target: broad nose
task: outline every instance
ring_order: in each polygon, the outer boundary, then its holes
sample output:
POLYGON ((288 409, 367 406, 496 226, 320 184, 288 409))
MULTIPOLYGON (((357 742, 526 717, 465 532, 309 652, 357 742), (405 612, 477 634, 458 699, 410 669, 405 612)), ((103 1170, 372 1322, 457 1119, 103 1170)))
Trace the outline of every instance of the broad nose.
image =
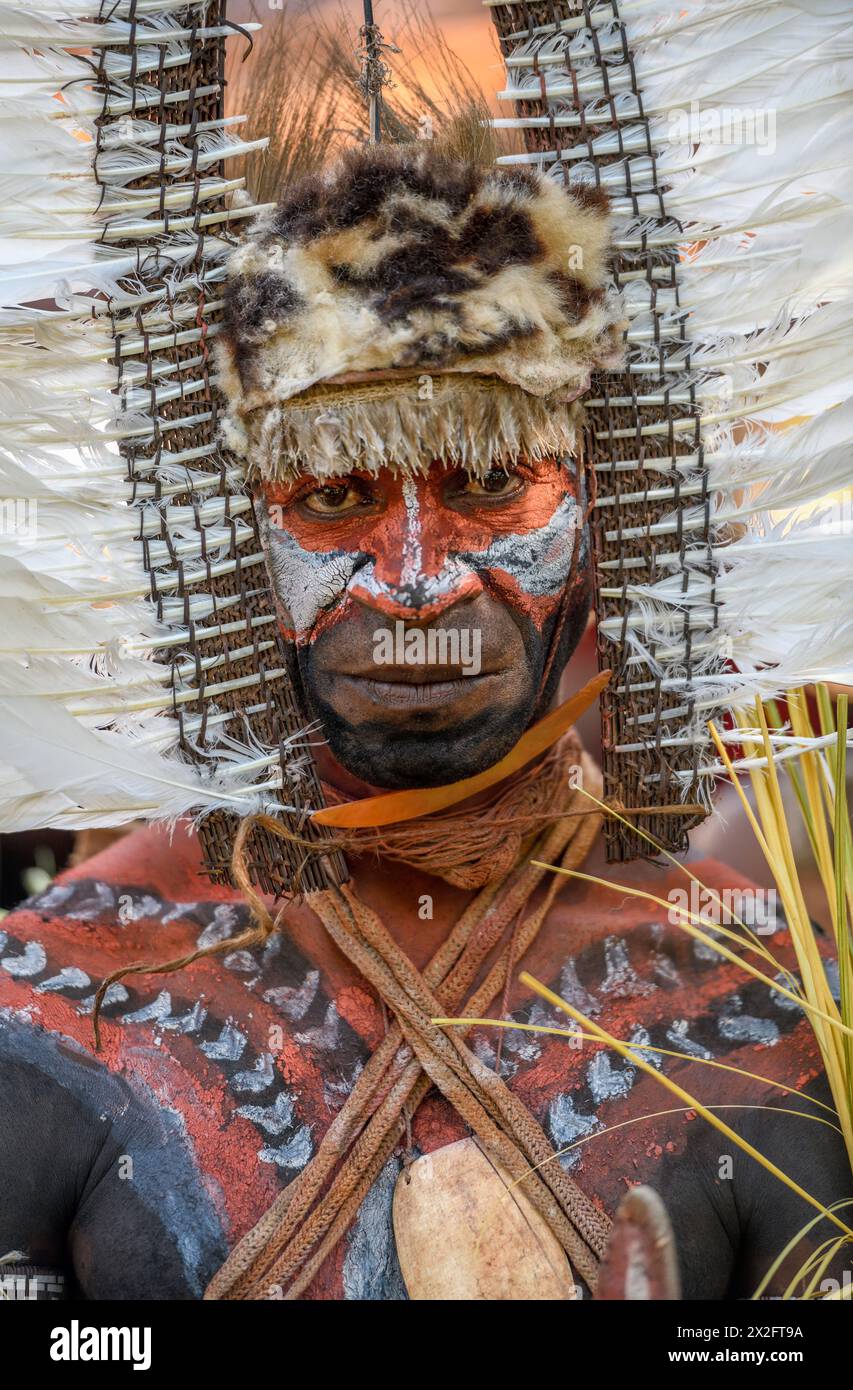
POLYGON ((373 567, 366 567, 355 576, 348 586, 351 597, 390 618, 424 622, 432 620, 458 603, 471 598, 483 591, 483 585, 477 573, 461 563, 447 562, 441 573, 432 578, 422 575, 416 583, 394 583, 378 578, 373 567))
POLYGON ((405 479, 400 496, 388 510, 375 537, 375 546, 366 548, 371 559, 353 575, 348 587, 353 598, 391 618, 429 621, 461 601, 472 598, 483 590, 482 580, 474 569, 451 551, 452 537, 448 532, 447 519, 435 498, 429 496, 425 479, 405 479))

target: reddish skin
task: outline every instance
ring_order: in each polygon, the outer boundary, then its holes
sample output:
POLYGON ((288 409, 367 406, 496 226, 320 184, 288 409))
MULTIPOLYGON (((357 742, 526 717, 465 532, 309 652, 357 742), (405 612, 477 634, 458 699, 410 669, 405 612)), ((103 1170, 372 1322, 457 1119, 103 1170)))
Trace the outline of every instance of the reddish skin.
MULTIPOLYGON (((300 1164, 278 1166, 267 1156, 309 1130, 313 1150, 335 1116, 356 1071, 385 1034, 381 1004, 304 905, 288 909, 269 960, 259 947, 242 959, 208 957, 176 975, 130 977, 130 999, 104 1010, 102 1056, 92 1056, 91 1020, 78 1010, 82 995, 122 965, 189 955, 225 908, 239 907, 227 929, 235 936, 248 921, 238 895, 205 882, 196 840, 145 830, 59 880, 97 903, 89 912, 74 899, 22 908, 1 924, 9 938, 0 972, 0 1047, 12 1025, 18 1032, 0 1066, 0 1111, 17 1116, 15 1126, 0 1126, 0 1250, 25 1249, 36 1262, 74 1274, 86 1298, 196 1297, 234 1242, 255 1224, 300 1164), (150 1021, 120 1021, 150 1004, 169 991, 169 1019, 179 1020, 201 1000, 208 1017, 191 1035, 150 1021), (115 1174, 123 1154, 155 1176, 153 1200, 115 1174), (306 1014, 292 1017, 269 989, 289 997, 316 973, 319 977, 306 1014), (146 914, 129 922, 117 913, 120 895, 135 889, 146 914), (45 951, 44 967, 28 974, 5 963, 25 960, 27 942, 45 951), (238 1061, 217 1053, 219 1038, 230 1029, 244 1040, 238 1061), (157 1129, 160 1116, 172 1117, 168 1133, 157 1129), (30 1049, 23 1066, 13 1048, 30 1049), (107 887, 95 897, 92 879, 107 887)), ((605 1058, 594 1085, 589 1074, 599 1049, 572 1050, 564 1039, 542 1035, 527 1056, 528 1034, 503 1034, 509 1084, 555 1140, 553 1109, 602 1127, 583 1147, 574 1175, 592 1199, 613 1214, 627 1186, 650 1181, 665 1197, 680 1244, 687 1296, 748 1295, 775 1255, 813 1211, 738 1158, 732 1184, 718 1181, 719 1136, 690 1114, 644 1115, 671 1109, 670 1097, 642 1074, 621 1094, 622 1063, 605 1058)), ((559 992, 562 972, 571 959, 604 1027, 626 1039, 640 1026, 661 1046, 674 1020, 686 1020, 692 1041, 705 1036, 718 1058, 791 1084, 809 1082, 821 1072, 815 1041, 806 1020, 777 1009, 765 987, 747 985, 735 965, 701 963, 684 933, 662 923, 660 909, 584 884, 564 883, 533 948, 518 964, 559 992), (769 1048, 718 1033, 718 1021, 728 1013, 771 1019, 779 1044, 769 1048)), ((423 968, 472 896, 416 870, 367 858, 351 861, 356 890, 381 916, 414 963, 423 968), (423 894, 433 898, 431 921, 417 912, 423 894)), ((744 1111, 741 1129, 826 1203, 849 1195, 849 1174, 832 1130, 771 1113, 744 1111)), ((438 614, 482 623, 484 666, 498 692, 481 706, 490 711, 527 676, 521 614, 500 576, 489 575, 438 614)), ((308 1292, 310 1299, 338 1298, 355 1277, 355 1296, 399 1297, 380 1269, 379 1294, 360 1293, 373 1250, 389 1238, 374 1205, 374 1227, 338 1244, 308 1292)), ((688 1061, 665 1065, 707 1104, 779 1104, 779 1092, 688 1061)), ((520 529, 517 498, 478 520, 437 496, 426 549, 435 564, 447 526, 467 527, 466 536, 520 529)), ((466 1130, 447 1102, 433 1092, 414 1117, 413 1142, 423 1152, 463 1137, 466 1130)), ((315 651, 338 642, 337 657, 361 661, 377 612, 352 601, 351 621, 330 626, 315 651)), ((556 475, 545 470, 532 499, 531 524, 549 513, 556 475)), ((719 889, 740 886, 732 871, 708 862, 695 866, 704 882, 719 889)), ((391 527, 397 503, 391 496, 357 524, 391 527)), ((359 790, 325 750, 323 774, 353 792, 359 790)), ((684 878, 653 870, 650 886, 661 898, 684 878)), ((619 868, 620 881, 650 882, 648 865, 619 868)), ((516 982, 508 1008, 530 1012, 533 1002, 516 982)), ((428 720, 459 716, 457 700, 426 712, 428 720)), ((495 1049, 495 1030, 480 1029, 469 1040, 495 1049)), ((323 671, 334 691, 340 666, 330 659, 323 671)), ((771 942, 780 959, 791 959, 786 936, 771 942)))
MULTIPOLYGON (((0 1003, 32 1030, 45 1029, 80 1045, 83 1055, 63 1045, 68 1071, 96 1079, 103 1069, 153 1090, 163 1108, 181 1116, 197 1172, 196 1183, 210 1194, 231 1244, 252 1227, 294 1172, 257 1159, 261 1149, 285 1141, 239 1110, 290 1095, 295 1105, 292 1130, 308 1124, 315 1147, 340 1105, 328 1092, 375 1048, 385 1029, 378 1001, 305 906, 287 910, 281 948, 256 981, 218 955, 174 975, 130 978, 131 1001, 105 1011, 103 1054, 92 1056, 91 1020, 78 1012, 79 992, 38 992, 38 985, 66 964, 85 970, 94 982, 129 961, 170 958, 191 951, 214 906, 240 902, 237 894, 205 884, 196 839, 145 830, 61 878, 65 884, 96 879, 114 886, 114 895, 134 890, 188 906, 164 926, 161 911, 122 925, 109 909, 89 920, 20 909, 3 922, 14 957, 28 940, 41 942, 47 954, 46 968, 31 980, 0 971, 0 1003), (233 1090, 235 1065, 204 1056, 199 1045, 230 1019, 248 1041, 239 1066, 250 1069, 269 1046, 271 1028, 282 1029, 272 1083, 257 1096, 233 1090), (147 1022, 123 1024, 119 1016, 153 1001, 166 988, 176 1017, 201 998, 210 1013, 203 1034, 185 1037, 147 1022), (297 983, 310 968, 320 971, 318 993, 308 1017, 290 1021, 265 995, 268 989, 297 983), (342 1021, 339 1041, 331 1047, 305 1037, 322 1026, 332 1000, 342 1021)), ((587 1070, 599 1050, 591 1043, 576 1051, 563 1038, 538 1035, 539 1053, 527 1059, 513 1049, 530 1035, 504 1033, 504 1057, 518 1068, 507 1082, 547 1130, 556 1097, 571 1098, 580 1117, 596 1111, 599 1127, 622 1126, 590 1137, 572 1176, 612 1215, 628 1187, 648 1181, 665 1197, 681 1245, 686 1296, 747 1296, 785 1242, 813 1212, 691 1113, 667 1113, 677 1102, 651 1078, 638 1074, 627 1094, 592 1101, 587 1070), (734 1181, 718 1181, 719 1154, 734 1152, 734 1181)), ((645 904, 587 884, 566 884, 522 966, 558 990, 563 964, 572 956, 604 1028, 626 1039, 641 1025, 660 1046, 675 1019, 687 1019, 689 1038, 710 1044, 716 1058, 788 1084, 808 1085, 821 1071, 808 1022, 771 1004, 766 988, 747 984, 736 965, 700 962, 688 937, 645 904), (773 1047, 723 1037, 718 1018, 737 1012, 733 997, 742 999, 741 1013, 772 1017, 781 1031, 773 1047), (633 976, 603 992, 605 937, 623 944, 633 976)), ((87 1297, 193 1297, 162 1284, 171 1231, 169 1209, 134 1215, 135 1186, 120 1182, 116 1208, 107 1205, 112 1169, 109 1145, 137 1157, 141 1137, 138 1125, 128 1136, 117 1114, 106 1128, 94 1103, 91 1145, 82 1144, 75 1125, 64 1131, 62 1160, 50 1159, 39 1224, 22 1228, 18 1217, 39 1158, 28 1125, 55 1102, 51 1091, 40 1102, 37 1085, 10 1138, 23 1146, 17 1161, 5 1166, 0 1142, 0 1248, 36 1249, 40 1258, 62 1260, 80 1191, 90 1187, 77 1152, 105 1154, 110 1169, 87 1197, 85 1237, 71 1226, 70 1255, 87 1297), (119 1247, 112 1232, 117 1218, 129 1222, 119 1247)), ((353 861, 358 893, 383 916, 410 959, 423 968, 471 896, 420 872, 366 859, 353 861), (433 896, 434 919, 419 919, 416 903, 423 892, 433 896)), ((783 1115, 736 1109, 723 1116, 825 1202, 849 1195, 843 1153, 831 1129, 783 1115)), ((665 1071, 709 1105, 809 1106, 795 1098, 697 1062, 668 1059, 665 1071)), ((414 1117, 413 1142, 425 1152, 465 1136, 464 1127, 446 1102, 433 1092, 414 1117)), ((314 1299, 340 1298, 354 1246, 343 1241, 308 1291, 314 1299)), ((704 882, 720 890, 743 882, 722 866, 708 861, 695 867, 704 882)), ((684 879, 674 870, 656 871, 650 887, 662 897, 684 879)), ((649 867, 620 867, 620 882, 649 882, 649 867)), ((768 942, 780 961, 792 960, 787 933, 768 942)), ((516 982, 509 1009, 529 1009, 534 1002, 516 982)), ((496 1030, 478 1029, 469 1039, 496 1046, 496 1030)), ((605 1079, 624 1070, 615 1057, 605 1079)), ((832 1233, 818 1227, 815 1243, 832 1233)), ((214 1270, 201 1264, 202 1283, 214 1270)), ((787 1272, 805 1257, 801 1248, 787 1272)))

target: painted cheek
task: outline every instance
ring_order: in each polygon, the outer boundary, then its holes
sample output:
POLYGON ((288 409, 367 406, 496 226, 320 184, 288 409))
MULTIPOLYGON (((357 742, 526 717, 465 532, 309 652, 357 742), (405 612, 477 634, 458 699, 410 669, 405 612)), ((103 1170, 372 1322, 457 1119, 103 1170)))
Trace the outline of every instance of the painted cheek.
MULTIPOLYGON (((483 585, 475 570, 449 553, 450 544, 462 541, 446 523, 455 519, 441 501, 441 480, 433 485, 423 480, 392 479, 386 487, 383 510, 377 515, 352 516, 317 527, 290 510, 285 523, 267 500, 261 519, 284 632, 300 642, 311 641, 343 618, 356 601, 390 618, 432 619, 449 606, 482 591, 483 585)), ((477 527, 471 529, 471 542, 478 543, 477 527)), ((489 532, 479 532, 484 544, 489 532)))
POLYGON ((318 636, 318 624, 326 609, 335 610, 359 561, 358 552, 312 550, 306 548, 290 529, 272 524, 265 504, 258 504, 256 510, 278 608, 279 624, 283 635, 302 644, 318 636))
POLYGON ((477 562, 485 576, 485 587, 507 605, 524 614, 540 630, 558 608, 572 571, 578 547, 576 570, 579 576, 586 561, 586 533, 581 528, 582 518, 579 504, 573 495, 565 492, 544 524, 493 538, 487 547, 476 555, 463 556, 470 563, 477 562))

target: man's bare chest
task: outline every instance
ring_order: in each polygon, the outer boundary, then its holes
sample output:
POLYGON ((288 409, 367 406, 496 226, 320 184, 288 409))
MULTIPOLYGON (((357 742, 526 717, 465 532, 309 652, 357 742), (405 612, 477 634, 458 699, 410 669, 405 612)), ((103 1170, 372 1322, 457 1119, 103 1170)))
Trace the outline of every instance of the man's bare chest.
MULTIPOLYGON (((330 966, 323 952, 312 954, 285 929, 261 947, 224 951, 175 974, 131 976, 111 987, 103 1006, 101 1064, 125 1081, 144 1106, 166 1108, 177 1120, 163 1144, 181 1146, 230 1246, 255 1223, 281 1189, 307 1165, 388 1025, 387 1015, 363 979, 330 966)), ((645 1048, 653 1068, 663 1068, 666 1053, 707 1061, 746 1048, 765 1051, 767 1064, 792 1020, 765 992, 761 998, 658 921, 626 918, 624 912, 578 934, 578 949, 564 931, 544 933, 528 965, 546 984, 617 1035, 645 1048)), ((570 1040, 546 1030, 568 1026, 565 1017, 533 998, 512 998, 509 1017, 536 1030, 477 1027, 467 1037, 473 1052, 515 1090, 545 1130, 562 1163, 604 1208, 612 1210, 627 1187, 689 1158, 695 1114, 660 1115, 651 1126, 645 1117, 665 1110, 654 1083, 632 1066, 581 1039, 570 1040)), ((233 900, 174 901, 153 889, 127 888, 98 879, 57 884, 20 920, 26 929, 15 939, 16 917, 10 919, 0 963, 3 1004, 24 1000, 30 1021, 90 1049, 93 990, 104 974, 141 957, 165 959, 228 940, 245 925, 244 908, 233 900)), ((465 1127, 442 1096, 429 1094, 312 1290, 314 1297, 404 1297, 395 1258, 390 1214, 393 1189, 402 1161, 465 1136, 465 1127)))

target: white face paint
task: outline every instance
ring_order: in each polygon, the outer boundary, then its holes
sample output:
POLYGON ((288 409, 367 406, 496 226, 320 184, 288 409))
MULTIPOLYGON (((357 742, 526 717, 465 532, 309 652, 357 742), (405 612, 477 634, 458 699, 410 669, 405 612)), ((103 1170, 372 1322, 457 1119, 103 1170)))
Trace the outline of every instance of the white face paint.
POLYGON ((323 552, 304 549, 290 532, 271 523, 266 506, 258 502, 256 509, 261 534, 276 595, 298 640, 305 640, 310 634, 321 612, 333 606, 343 595, 361 557, 357 552, 323 552))
MULTIPOLYGON (((522 593, 534 598, 557 596, 568 580, 581 523, 581 510, 576 498, 568 494, 562 497, 548 521, 539 528, 496 536, 484 550, 448 552, 435 574, 423 571, 423 521, 416 483, 407 479, 403 486, 406 520, 398 584, 391 583, 377 575, 375 559, 364 551, 317 551, 304 548, 288 530, 271 524, 266 506, 258 502, 257 511, 276 595, 299 642, 308 639, 320 615, 337 605, 347 594, 384 610, 388 604, 415 612, 448 599, 457 599, 483 590, 482 572, 499 571, 513 579, 522 593)), ((580 561, 586 560, 587 538, 582 532, 580 561)))
POLYGON ((401 587, 416 587, 422 575, 422 531, 420 511, 420 502, 417 486, 413 479, 407 478, 403 483, 403 498, 406 511, 406 527, 403 545, 403 561, 401 577, 401 587))
MULTIPOLYGON (((581 521, 580 508, 576 498, 567 494, 558 504, 550 519, 544 526, 522 533, 513 533, 497 536, 481 554, 460 554, 461 559, 482 569, 500 570, 513 577, 524 592, 534 597, 556 595, 564 586, 569 576, 581 521)), ((586 540, 583 536, 580 560, 585 560, 586 540)))

